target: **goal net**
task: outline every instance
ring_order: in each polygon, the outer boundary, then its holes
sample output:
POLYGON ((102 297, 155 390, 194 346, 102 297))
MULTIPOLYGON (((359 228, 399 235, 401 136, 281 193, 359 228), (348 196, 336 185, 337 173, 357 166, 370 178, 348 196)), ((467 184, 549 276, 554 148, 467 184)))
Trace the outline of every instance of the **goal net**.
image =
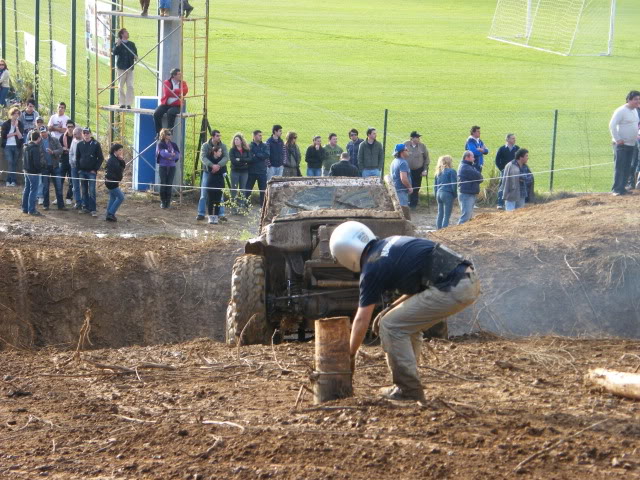
POLYGON ((489 36, 491 39, 562 55, 611 55, 614 26, 616 0, 498 0, 489 36))

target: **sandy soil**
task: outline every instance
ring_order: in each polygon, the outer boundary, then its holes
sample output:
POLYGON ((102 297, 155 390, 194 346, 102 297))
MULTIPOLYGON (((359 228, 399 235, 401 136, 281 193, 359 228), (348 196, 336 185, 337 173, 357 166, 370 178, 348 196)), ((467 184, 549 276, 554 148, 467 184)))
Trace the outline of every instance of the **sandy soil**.
POLYGON ((424 349, 421 370, 430 404, 425 406, 380 400, 377 389, 390 381, 380 347, 366 347, 358 359, 354 397, 314 407, 309 392, 295 405, 301 386, 308 386, 313 352, 313 343, 233 348, 204 339, 179 344, 82 352, 79 360, 69 360, 74 352, 48 349, 37 352, 6 352, 0 355, 0 440, 0 477, 5 478, 123 479, 127 478, 170 479, 270 478, 299 479, 442 478, 463 479, 534 478, 539 479, 638 478, 640 461, 640 404, 587 389, 581 379, 589 368, 604 366, 633 372, 638 366, 638 342, 616 340, 584 341, 545 337, 517 341, 475 336, 431 343, 431 350, 424 349), (544 452, 519 467, 520 463, 539 452, 544 452), (157 363, 168 369, 148 368, 157 363))

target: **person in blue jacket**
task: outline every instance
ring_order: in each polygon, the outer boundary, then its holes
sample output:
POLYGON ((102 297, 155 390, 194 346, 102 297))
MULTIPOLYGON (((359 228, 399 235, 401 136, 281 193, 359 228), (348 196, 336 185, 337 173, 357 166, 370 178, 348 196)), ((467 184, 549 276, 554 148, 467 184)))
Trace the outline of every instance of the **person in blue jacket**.
POLYGON ((458 225, 465 223, 472 218, 475 204, 476 198, 480 190, 480 185, 483 181, 483 177, 479 170, 474 167, 474 154, 469 150, 464 153, 462 161, 458 170, 458 200, 461 212, 458 225))
POLYGON ((444 155, 439 158, 437 163, 435 179, 435 192, 438 208, 437 223, 436 228, 440 229, 448 226, 454 200, 457 196, 457 176, 456 172, 453 168, 453 158, 449 155, 444 155))
POLYGON ((470 134, 465 145, 465 149, 473 153, 474 159, 473 166, 480 172, 482 172, 484 161, 484 155, 488 155, 489 151, 480 138, 481 133, 480 126, 475 125, 471 127, 470 134))

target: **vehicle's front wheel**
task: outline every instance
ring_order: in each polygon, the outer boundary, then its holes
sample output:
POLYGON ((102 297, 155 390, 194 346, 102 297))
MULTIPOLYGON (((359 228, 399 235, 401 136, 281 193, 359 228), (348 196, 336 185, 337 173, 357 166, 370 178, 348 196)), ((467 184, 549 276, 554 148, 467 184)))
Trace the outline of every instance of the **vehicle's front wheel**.
POLYGON ((237 258, 234 263, 232 273, 231 298, 227 309, 226 324, 226 341, 230 344, 266 344, 270 343, 274 330, 267 320, 265 299, 266 291, 266 281, 265 260, 263 256, 246 254, 237 258))

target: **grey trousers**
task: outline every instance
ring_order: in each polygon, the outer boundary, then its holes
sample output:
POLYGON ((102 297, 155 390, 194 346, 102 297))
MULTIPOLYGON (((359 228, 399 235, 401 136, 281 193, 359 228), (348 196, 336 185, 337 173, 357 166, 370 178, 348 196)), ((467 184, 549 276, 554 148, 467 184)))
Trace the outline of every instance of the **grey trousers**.
POLYGON ((388 312, 381 320, 379 330, 382 346, 386 354, 388 365, 392 375, 393 383, 400 388, 406 397, 419 399, 424 398, 423 388, 418 373, 418 365, 422 343, 422 332, 471 305, 478 297, 480 293, 480 283, 475 272, 472 271, 447 292, 441 291, 436 288, 429 288, 413 296, 388 312))

